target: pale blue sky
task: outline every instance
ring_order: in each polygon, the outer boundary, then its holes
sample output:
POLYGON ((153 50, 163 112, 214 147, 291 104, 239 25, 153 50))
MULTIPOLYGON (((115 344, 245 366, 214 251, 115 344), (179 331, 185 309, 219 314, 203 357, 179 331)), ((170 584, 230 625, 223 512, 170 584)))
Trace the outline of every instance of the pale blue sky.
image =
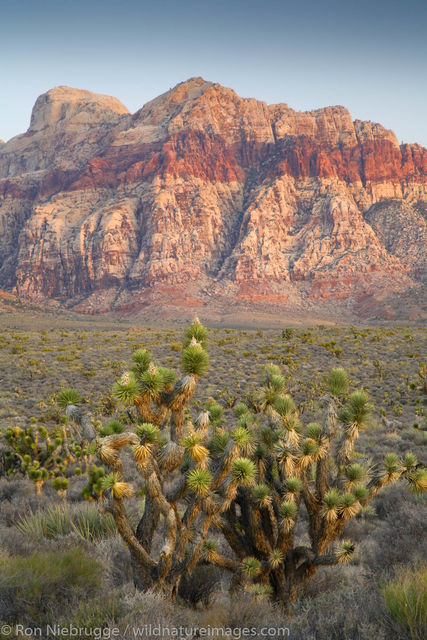
POLYGON ((346 105, 354 118, 378 121, 395 131, 399 141, 427 143, 427 2, 419 0, 340 0, 315 1, 259 0, 116 0, 0 0, 0 138, 7 139, 27 129, 32 106, 38 95, 57 85, 68 85, 116 96, 132 111, 172 86, 192 76, 199 76, 232 87, 242 96, 263 99, 269 103, 286 102, 295 109, 306 110, 334 104, 346 105))

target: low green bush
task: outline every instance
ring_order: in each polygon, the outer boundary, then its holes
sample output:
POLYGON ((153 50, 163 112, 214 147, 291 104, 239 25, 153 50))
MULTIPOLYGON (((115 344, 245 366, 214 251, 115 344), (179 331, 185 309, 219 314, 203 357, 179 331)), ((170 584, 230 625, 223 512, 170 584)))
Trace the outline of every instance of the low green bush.
POLYGON ((404 631, 409 632, 409 637, 413 640, 424 640, 427 636, 427 566, 419 566, 414 569, 409 567, 401 570, 398 574, 395 579, 391 580, 384 585, 382 591, 386 605, 393 619, 401 626, 404 631))
POLYGON ((97 593, 102 586, 102 567, 96 560, 85 554, 81 548, 76 547, 63 552, 37 552, 25 557, 0 555, 0 598, 2 617, 9 622, 24 622, 32 624, 44 624, 63 615, 64 607, 76 608, 80 602, 97 593))

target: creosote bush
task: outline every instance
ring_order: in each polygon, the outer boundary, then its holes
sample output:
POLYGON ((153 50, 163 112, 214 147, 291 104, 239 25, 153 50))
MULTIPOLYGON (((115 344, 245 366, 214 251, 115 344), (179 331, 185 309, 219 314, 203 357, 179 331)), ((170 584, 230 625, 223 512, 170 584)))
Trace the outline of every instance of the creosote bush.
POLYGON ((182 376, 153 362, 151 355, 146 349, 139 349, 132 355, 133 365, 114 383, 114 394, 122 404, 135 406, 141 422, 130 430, 114 431, 107 426, 102 428, 97 439, 97 454, 109 472, 94 472, 89 493, 103 497, 102 509, 112 514, 120 534, 130 551, 136 588, 144 591, 154 589, 172 598, 177 595, 181 580, 187 580, 196 567, 211 564, 230 572, 232 590, 244 589, 260 597, 270 597, 286 609, 297 600, 303 586, 320 568, 348 562, 354 553, 355 543, 342 537, 347 523, 365 508, 382 488, 401 479, 411 491, 420 492, 426 490, 427 476, 412 453, 402 458, 392 451, 367 464, 365 455, 354 450, 361 430, 368 428, 371 409, 367 393, 362 390, 349 391, 348 375, 342 368, 333 369, 328 378, 328 393, 319 399, 322 409, 317 421, 304 424, 295 403, 287 391, 286 379, 276 364, 265 366, 258 390, 249 392, 224 416, 223 408, 210 397, 198 415, 192 415, 190 405, 200 377, 206 373, 210 361, 206 350, 208 331, 196 319, 185 332, 181 359, 182 376), (124 480, 124 449, 131 453, 144 484, 145 508, 140 522, 134 528, 127 514, 126 502, 135 492, 134 486, 124 480), (153 543, 154 531, 161 532, 162 544, 159 550, 153 543), (296 533, 297 523, 306 528, 304 535, 296 533))
POLYGON ((83 550, 79 548, 74 548, 65 552, 35 553, 25 557, 0 555, 0 601, 2 605, 2 616, 9 622, 21 622, 22 611, 26 612, 24 621, 30 624, 45 624, 49 622, 51 611, 54 607, 76 607, 79 601, 86 599, 100 589, 102 582, 102 574, 101 567, 96 560, 84 554, 83 550))

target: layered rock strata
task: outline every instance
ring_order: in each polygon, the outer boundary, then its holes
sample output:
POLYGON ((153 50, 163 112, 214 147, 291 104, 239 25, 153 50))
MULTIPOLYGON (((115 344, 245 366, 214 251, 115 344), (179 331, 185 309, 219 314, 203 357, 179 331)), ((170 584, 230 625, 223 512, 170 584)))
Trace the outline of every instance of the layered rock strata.
POLYGON ((399 146, 394 134, 378 124, 353 120, 346 108, 338 106, 300 113, 283 104, 270 106, 257 100, 240 98, 233 90, 194 77, 152 101, 132 115, 117 99, 60 86, 37 98, 28 131, 0 146, 0 288, 34 299, 53 298, 79 310, 135 309, 153 303, 208 305, 233 303, 292 309, 330 308, 332 313, 366 307, 366 301, 384 300, 384 295, 413 290, 425 295, 427 231, 427 149, 415 144, 399 146))

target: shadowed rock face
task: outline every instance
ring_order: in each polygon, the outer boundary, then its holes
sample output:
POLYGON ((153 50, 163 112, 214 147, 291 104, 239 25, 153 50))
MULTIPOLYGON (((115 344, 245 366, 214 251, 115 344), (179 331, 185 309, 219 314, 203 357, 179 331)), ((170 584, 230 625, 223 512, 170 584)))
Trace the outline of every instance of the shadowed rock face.
POLYGON ((284 104, 270 106, 257 100, 240 98, 233 90, 194 77, 152 101, 133 115, 116 99, 66 87, 58 87, 36 99, 28 132, 0 145, 0 288, 34 299, 55 298, 79 310, 133 309, 151 303, 262 305, 301 309, 359 310, 375 314, 377 299, 383 304, 386 295, 413 290, 421 297, 425 290, 427 231, 426 215, 427 185, 427 150, 418 145, 399 145, 393 133, 372 122, 353 121, 348 111, 339 105, 300 114, 284 104))

